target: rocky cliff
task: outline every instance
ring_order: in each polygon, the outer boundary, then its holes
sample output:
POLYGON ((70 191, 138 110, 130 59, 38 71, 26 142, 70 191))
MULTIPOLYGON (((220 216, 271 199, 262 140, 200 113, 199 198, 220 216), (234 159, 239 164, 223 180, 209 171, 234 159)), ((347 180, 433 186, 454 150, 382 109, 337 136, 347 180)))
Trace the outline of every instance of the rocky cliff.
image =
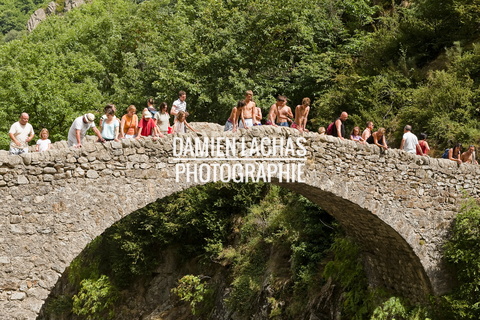
MULTIPOLYGON (((35 11, 31 16, 27 23, 27 28, 29 32, 33 31, 38 25, 50 15, 57 14, 58 4, 53 1, 48 4, 47 8, 40 8, 35 11)), ((82 5, 87 1, 84 0, 65 0, 63 12, 67 12, 73 9, 82 5)))

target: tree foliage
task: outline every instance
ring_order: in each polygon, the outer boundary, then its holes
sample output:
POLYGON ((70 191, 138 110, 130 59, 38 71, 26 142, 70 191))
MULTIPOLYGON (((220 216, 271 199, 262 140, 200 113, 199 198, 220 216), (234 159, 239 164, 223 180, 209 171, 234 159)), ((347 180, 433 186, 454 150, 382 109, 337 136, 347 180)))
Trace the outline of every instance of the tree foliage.
POLYGON ((198 314, 197 305, 205 300, 205 296, 208 296, 209 292, 211 292, 201 277, 192 275, 184 275, 178 282, 178 286, 172 289, 172 293, 176 294, 182 301, 187 301, 190 305, 191 311, 193 315, 198 314))
MULTIPOLYGON (((31 122, 37 131, 43 127, 50 129, 53 140, 64 139, 69 126, 74 118, 84 112, 99 112, 106 103, 116 103, 121 114, 130 103, 142 107, 149 96, 171 104, 179 90, 186 90, 191 119, 223 123, 229 111, 247 88, 253 90, 258 105, 266 112, 277 94, 287 94, 293 107, 308 95, 314 101, 309 127, 325 126, 343 110, 352 114, 346 127, 363 126, 369 120, 387 128, 390 145, 398 145, 404 124, 412 124, 415 132, 426 132, 430 137, 430 145, 440 151, 454 142, 478 143, 480 132, 477 125, 480 75, 479 49, 477 44, 480 3, 469 0, 448 0, 439 5, 433 0, 400 1, 308 0, 290 1, 266 0, 177 0, 121 1, 99 0, 85 5, 62 16, 51 16, 32 33, 0 46, 0 130, 5 133, 22 111, 31 112, 31 122)), ((24 12, 37 2, 32 0, 8 6, 24 12)), ((9 137, 1 135, 0 146, 6 147, 9 137)), ((20 28, 7 27, 6 21, 4 27, 13 32, 22 32, 20 28)), ((12 4, 11 0, 4 0, 0 5, 12 4)))
POLYGON ((469 200, 464 206, 461 213, 456 217, 451 236, 446 245, 445 255, 447 259, 457 270, 456 274, 458 281, 458 287, 456 291, 445 297, 451 307, 454 315, 458 319, 478 319, 480 316, 480 258, 478 254, 480 247, 480 205, 473 200, 469 200))
POLYGON ((73 312, 77 315, 83 316, 88 320, 95 320, 112 319, 114 315, 113 307, 118 294, 115 287, 111 283, 108 277, 103 275, 96 279, 85 279, 80 282, 81 288, 77 295, 74 295, 73 300, 73 312))
MULTIPOLYGON (((2 39, 2 35, 10 34, 15 31, 21 31, 25 29, 28 20, 31 14, 36 10, 41 7, 46 7, 46 4, 50 1, 42 0, 0 0, 0 40, 2 39)), ((3 39, 4 41, 9 39, 3 39)))
MULTIPOLYGON (((288 94, 293 103, 299 103, 304 96, 316 95, 316 86, 327 86, 337 69, 342 66, 342 48, 371 21, 374 8, 366 1, 303 0, 299 1, 259 0, 237 1, 189 0, 170 1, 154 0, 142 2, 99 0, 85 5, 62 16, 52 16, 38 26, 33 33, 16 41, 12 41, 0 46, 0 109, 1 129, 4 133, 22 110, 31 113, 31 122, 36 130, 46 127, 53 133, 53 140, 64 138, 72 120, 81 113, 100 111, 104 104, 112 102, 118 105, 121 113, 128 104, 143 106, 148 96, 171 103, 179 90, 187 90, 189 110, 193 120, 223 122, 229 111, 243 95, 246 89, 254 90, 260 107, 266 111, 279 93, 288 94)), ((7 142, 5 137, 0 143, 5 147, 7 142)))

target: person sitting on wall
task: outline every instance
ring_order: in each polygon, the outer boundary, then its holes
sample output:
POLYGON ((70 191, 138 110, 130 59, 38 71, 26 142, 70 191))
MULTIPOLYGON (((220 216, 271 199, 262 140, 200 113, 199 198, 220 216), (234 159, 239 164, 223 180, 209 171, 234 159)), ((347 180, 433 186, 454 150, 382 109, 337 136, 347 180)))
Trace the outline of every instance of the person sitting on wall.
MULTIPOLYGON (((226 122, 224 127, 224 131, 231 131, 236 132, 238 124, 239 118, 241 116, 243 107, 245 106, 245 102, 244 100, 240 100, 239 102, 238 100, 237 106, 233 107, 231 111, 230 115, 226 122)), ((240 121, 244 122, 244 121, 243 117, 240 121)))

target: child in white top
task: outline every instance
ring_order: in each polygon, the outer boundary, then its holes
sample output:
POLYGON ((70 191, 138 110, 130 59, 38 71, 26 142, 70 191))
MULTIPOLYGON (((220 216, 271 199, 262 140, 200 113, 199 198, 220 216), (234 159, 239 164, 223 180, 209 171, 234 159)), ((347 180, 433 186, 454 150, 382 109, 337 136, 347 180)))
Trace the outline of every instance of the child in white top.
POLYGON ((48 139, 49 135, 49 131, 45 128, 43 128, 40 132, 39 134, 40 138, 41 139, 37 140, 36 149, 37 152, 41 152, 46 151, 51 149, 51 141, 48 139))
POLYGON ((186 112, 182 111, 181 111, 177 113, 177 117, 175 119, 173 129, 173 133, 185 133, 185 127, 187 127, 194 132, 198 132, 192 128, 188 123, 186 120, 186 112))

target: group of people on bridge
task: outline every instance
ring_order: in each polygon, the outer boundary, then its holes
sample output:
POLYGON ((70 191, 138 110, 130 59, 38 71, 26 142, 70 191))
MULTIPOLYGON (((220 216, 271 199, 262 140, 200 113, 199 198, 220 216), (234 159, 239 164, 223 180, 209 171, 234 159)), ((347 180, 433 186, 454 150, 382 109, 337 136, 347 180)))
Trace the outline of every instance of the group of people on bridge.
MULTIPOLYGON (((88 113, 78 117, 73 122, 68 133, 68 145, 77 148, 82 147, 82 142, 88 130, 92 129, 100 142, 115 141, 126 138, 138 139, 151 136, 154 140, 169 134, 185 132, 187 128, 196 133, 196 131, 186 120, 187 116, 186 91, 180 91, 177 100, 173 102, 170 112, 166 102, 162 102, 157 110, 152 99, 147 99, 147 105, 142 111, 142 117, 138 119, 136 106, 130 105, 127 109, 127 113, 119 120, 116 116, 116 106, 112 104, 107 105, 99 122, 100 131, 96 126, 94 114, 88 113), (174 117, 173 126, 170 125, 170 116, 174 117)), ((295 106, 295 116, 287 103, 288 98, 280 94, 276 99, 276 103, 271 105, 264 125, 290 127, 303 132, 308 132, 306 126, 310 109, 311 100, 307 97, 302 99, 302 104, 295 106)), ((327 134, 343 139, 349 139, 362 144, 374 144, 383 149, 388 149, 385 134, 387 129, 381 128, 374 132, 374 124, 371 120, 366 123, 366 127, 362 132, 358 126, 354 126, 348 138, 344 124, 348 117, 348 112, 342 112, 339 117, 327 126, 318 128, 319 134, 327 134)), ((247 90, 243 100, 238 101, 237 105, 233 107, 225 124, 224 131, 235 131, 239 128, 246 128, 262 125, 262 111, 253 100, 253 91, 247 90)), ((34 137, 34 132, 27 113, 22 113, 18 121, 13 124, 9 130, 11 154, 20 154, 28 152, 28 144, 34 137)), ((422 155, 428 155, 430 148, 426 140, 427 136, 423 133, 419 135, 419 139, 413 134, 411 125, 405 125, 400 149, 413 154, 422 155)), ((446 149, 442 157, 459 163, 470 163, 477 164, 474 145, 470 145, 464 153, 461 144, 455 144, 452 148, 446 149)), ((39 152, 46 151, 52 148, 48 130, 44 127, 40 132, 35 150, 39 152)))
MULTIPOLYGON (((348 112, 342 112, 338 118, 328 125, 327 129, 321 126, 318 130, 320 134, 328 134, 343 139, 348 139, 365 144, 374 144, 381 148, 386 150, 389 148, 385 137, 386 129, 382 127, 374 132, 374 123, 367 120, 366 127, 361 134, 359 126, 355 126, 352 130, 348 138, 346 134, 344 123, 348 118, 348 112)), ((430 149, 428 142, 426 140, 427 136, 425 133, 421 133, 418 138, 412 131, 411 125, 405 125, 400 148, 406 152, 423 156, 428 156, 430 149)), ((451 148, 446 149, 441 157, 461 164, 462 163, 478 164, 476 157, 475 146, 471 145, 465 152, 462 152, 462 145, 458 143, 451 148)))

